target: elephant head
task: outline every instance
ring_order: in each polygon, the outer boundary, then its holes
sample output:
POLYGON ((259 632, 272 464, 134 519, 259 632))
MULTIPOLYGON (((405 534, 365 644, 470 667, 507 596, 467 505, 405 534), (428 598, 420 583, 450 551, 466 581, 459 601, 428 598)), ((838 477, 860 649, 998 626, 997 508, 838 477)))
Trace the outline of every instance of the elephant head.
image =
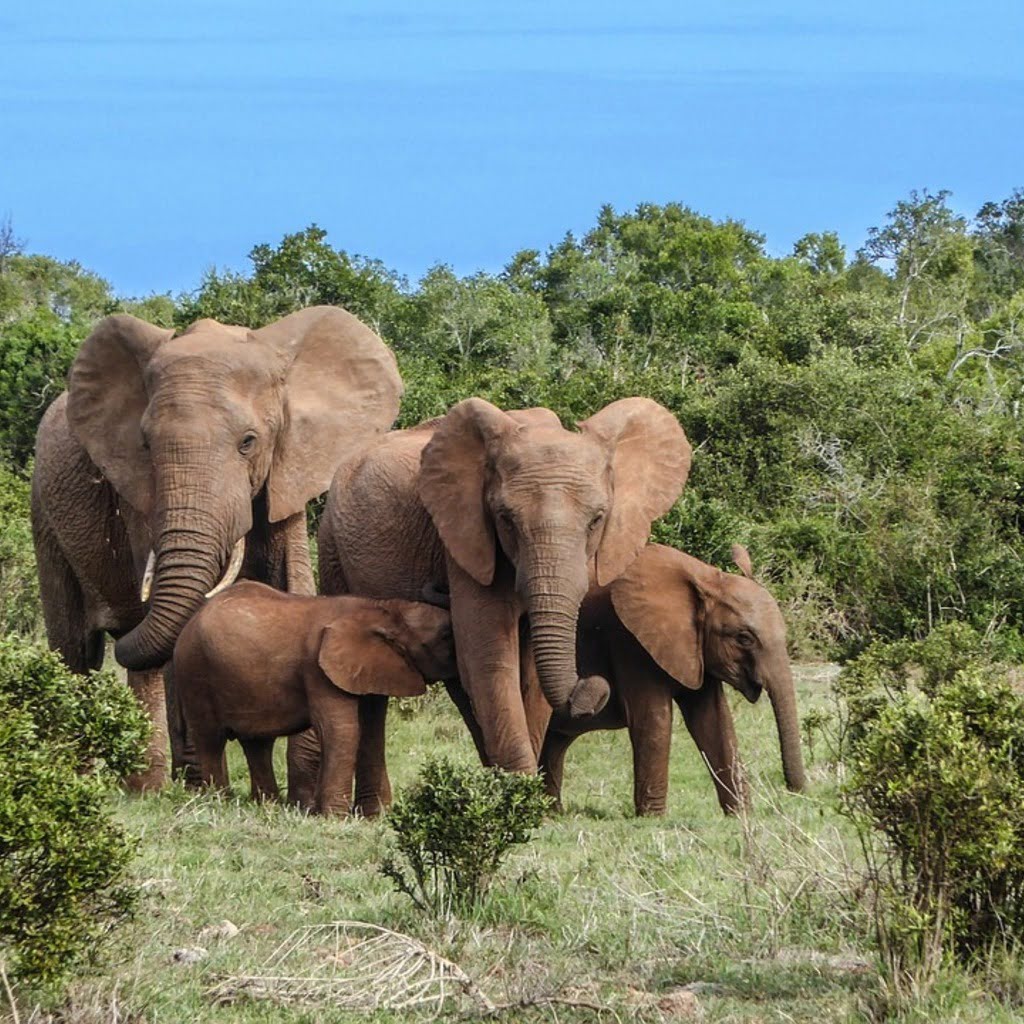
POLYGON ((103 319, 82 346, 71 368, 67 417, 74 436, 120 496, 149 522, 153 550, 151 599, 143 622, 116 642, 118 662, 130 669, 153 668, 168 660, 179 632, 223 573, 231 554, 253 524, 253 500, 263 495, 270 523, 303 511, 306 501, 327 489, 336 466, 352 443, 388 428, 396 414, 402 386, 392 354, 374 333, 343 309, 314 306, 254 331, 202 319, 178 336, 125 314, 103 319))
POLYGON ((511 564, 519 603, 527 614, 538 677, 545 696, 553 708, 579 714, 598 709, 607 698, 607 683, 597 678, 579 680, 576 668, 576 624, 582 600, 592 582, 606 583, 622 574, 647 542, 652 521, 669 509, 683 489, 690 467, 691 447, 673 414, 647 398, 628 398, 613 403, 580 424, 578 433, 564 429, 555 414, 543 408, 507 413, 476 397, 456 404, 441 421, 422 453, 419 493, 452 560, 481 587, 492 586, 500 558, 511 564))
POLYGON ((744 575, 728 574, 681 552, 661 545, 649 545, 622 579, 611 584, 610 595, 617 617, 663 670, 688 689, 700 689, 706 678, 729 683, 753 703, 767 690, 775 715, 786 783, 789 790, 803 791, 805 784, 794 683, 787 650, 785 622, 774 598, 753 579, 749 553, 740 545, 733 546, 733 559, 744 575))
POLYGON ((416 602, 389 600, 374 602, 373 606, 341 618, 323 629, 317 661, 324 672, 338 688, 352 695, 373 694, 400 697, 423 695, 427 681, 454 679, 456 675, 455 655, 449 614, 442 609, 416 602))

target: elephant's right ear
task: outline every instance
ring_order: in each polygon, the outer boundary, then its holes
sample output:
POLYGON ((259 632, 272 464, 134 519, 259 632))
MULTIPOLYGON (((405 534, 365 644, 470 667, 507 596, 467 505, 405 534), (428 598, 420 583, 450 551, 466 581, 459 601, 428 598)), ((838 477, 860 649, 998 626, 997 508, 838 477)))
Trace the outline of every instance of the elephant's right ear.
POLYGON ((493 405, 479 398, 469 398, 455 405, 443 419, 422 453, 419 483, 419 494, 437 529, 443 544, 460 567, 482 586, 489 586, 493 579, 496 553, 494 527, 484 503, 484 482, 488 446, 505 432, 518 429, 516 421, 493 405))
POLYGON ((622 623, 661 668, 685 687, 698 690, 704 682, 703 640, 705 611, 705 600, 690 578, 680 570, 680 552, 658 545, 648 545, 641 553, 623 576, 612 582, 609 589, 614 610, 622 623))
POLYGON ((337 620, 326 627, 321 638, 318 657, 319 666, 338 689, 355 696, 375 694, 398 697, 420 696, 426 692, 426 684, 421 674, 414 669, 388 641, 386 631, 368 624, 357 615, 337 620))
POLYGON ((104 318, 83 343, 72 365, 69 378, 68 420, 73 435, 118 493, 143 515, 149 515, 153 501, 153 471, 151 461, 143 446, 140 423, 149 401, 144 380, 145 368, 156 349, 173 335, 173 331, 156 327, 130 315, 120 314, 104 318))

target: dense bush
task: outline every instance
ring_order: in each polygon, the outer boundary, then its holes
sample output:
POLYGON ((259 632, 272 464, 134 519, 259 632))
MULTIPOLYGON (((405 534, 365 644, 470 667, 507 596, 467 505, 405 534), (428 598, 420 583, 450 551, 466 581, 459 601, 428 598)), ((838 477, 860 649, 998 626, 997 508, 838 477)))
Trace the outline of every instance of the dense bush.
POLYGON ((416 784, 394 805, 387 820, 394 834, 397 854, 387 857, 381 871, 421 909, 439 916, 469 910, 479 903, 511 848, 528 840, 550 806, 540 777, 457 764, 446 759, 430 760, 421 771, 416 784))
POLYGON ((1020 541, 1024 491, 1024 446, 1020 427, 1024 350, 1024 210, 1022 192, 984 206, 973 222, 953 211, 945 193, 920 192, 897 203, 852 260, 833 232, 806 234, 786 257, 771 256, 757 232, 734 220, 715 221, 679 204, 643 204, 628 213, 604 207, 583 236, 568 235, 546 252, 515 252, 501 273, 460 275, 440 263, 413 286, 377 261, 334 248, 316 225, 252 249, 250 273, 209 271, 192 294, 117 301, 104 282, 73 264, 17 254, 0 262, 0 446, 15 465, 25 463, 38 416, 59 388, 77 343, 97 316, 116 307, 178 328, 204 315, 255 327, 311 303, 343 304, 376 329, 397 353, 405 386, 400 426, 440 415, 460 399, 477 394, 504 408, 547 405, 568 425, 627 395, 648 395, 676 413, 696 448, 691 478, 681 502, 655 529, 656 538, 724 566, 733 542, 744 542, 784 607, 795 652, 846 656, 874 638, 920 637, 942 622, 964 620, 980 630, 1024 630, 1024 548, 1020 541))
POLYGON ((0 622, 5 630, 28 636, 40 635, 42 631, 41 611, 34 553, 29 517, 30 501, 30 484, 24 476, 8 468, 0 460, 0 622))
POLYGON ((845 668, 838 684, 848 719, 842 744, 849 773, 844 789, 845 809, 859 828, 868 857, 876 903, 878 936, 889 978, 896 987, 927 983, 947 957, 968 961, 997 944, 1014 945, 1024 941, 1024 696, 1008 681, 1006 668, 993 661, 990 642, 961 623, 939 628, 921 642, 876 643, 845 668))
POLYGON ((150 725, 128 689, 108 672, 79 677, 69 672, 56 655, 13 635, 0 641, 0 957, 14 976, 30 983, 57 980, 96 951, 96 942, 134 906, 135 890, 126 877, 136 844, 108 814, 108 793, 121 775, 141 769, 150 725))

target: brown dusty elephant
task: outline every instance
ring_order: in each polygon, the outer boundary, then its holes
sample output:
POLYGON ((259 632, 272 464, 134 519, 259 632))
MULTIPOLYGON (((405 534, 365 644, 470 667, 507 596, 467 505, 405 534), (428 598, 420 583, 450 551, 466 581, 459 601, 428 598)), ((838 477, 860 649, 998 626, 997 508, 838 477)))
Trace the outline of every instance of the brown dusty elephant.
POLYGON ((313 809, 322 814, 346 814, 350 809, 359 748, 360 720, 388 696, 418 696, 425 692, 427 682, 456 676, 449 613, 428 604, 347 596, 315 597, 286 594, 256 582, 241 582, 206 603, 185 627, 174 649, 173 674, 183 714, 196 748, 203 783, 228 788, 224 751, 226 739, 239 738, 248 762, 254 799, 278 797, 272 762, 274 738, 314 728, 322 753, 313 809))
POLYGON ((753 580, 749 554, 737 544, 732 557, 744 575, 726 573, 676 549, 650 544, 621 578, 589 594, 581 613, 578 637, 580 669, 609 679, 613 695, 600 714, 582 720, 556 713, 550 721, 540 760, 550 795, 560 801, 565 753, 575 738, 591 730, 628 728, 633 751, 635 808, 638 815, 663 814, 666 808, 673 700, 679 707, 689 731, 709 767, 723 811, 735 812, 746 798, 732 718, 721 684, 729 683, 753 703, 766 690, 775 714, 786 785, 796 792, 805 788, 796 700, 782 614, 771 594, 753 580))
MULTIPOLYGON (((49 407, 38 429, 32 496, 32 519, 44 613, 50 643, 75 672, 101 665, 105 632, 116 638, 116 659, 129 670, 129 682, 155 722, 147 772, 130 781, 137 789, 161 785, 166 775, 164 691, 160 671, 184 625, 220 580, 241 574, 293 592, 314 592, 305 528, 305 502, 326 490, 339 462, 351 447, 388 428, 396 415, 402 386, 392 354, 375 334, 343 309, 315 306, 253 331, 202 319, 179 335, 124 314, 104 318, 83 344, 71 368, 68 389, 49 407)), ((183 741, 171 731, 176 761, 183 741)))
MULTIPOLYGON (((570 431, 563 427, 555 414, 543 408, 507 413, 476 397, 459 402, 443 417, 414 429, 390 433, 341 466, 331 486, 319 534, 321 583, 326 592, 418 599, 431 590, 448 592, 460 677, 480 727, 485 761, 509 770, 535 772, 547 715, 528 717, 522 686, 535 667, 538 686, 548 705, 575 714, 593 713, 608 699, 608 685, 601 679, 578 676, 574 634, 580 604, 593 580, 604 585, 622 574, 646 543, 652 521, 669 509, 683 489, 689 470, 692 449, 673 414, 647 398, 627 398, 611 404, 570 431)), ((383 711, 374 731, 364 731, 364 742, 376 744, 383 764, 383 711)), ((385 773, 375 785, 383 802, 389 797, 385 773)))

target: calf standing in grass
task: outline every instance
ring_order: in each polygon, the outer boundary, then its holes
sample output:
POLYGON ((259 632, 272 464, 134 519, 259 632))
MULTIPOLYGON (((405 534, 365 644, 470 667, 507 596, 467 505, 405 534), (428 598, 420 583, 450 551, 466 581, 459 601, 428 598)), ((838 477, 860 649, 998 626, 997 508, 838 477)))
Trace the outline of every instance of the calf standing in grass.
MULTIPOLYGON (((387 697, 423 695, 427 681, 454 678, 456 667, 448 612, 430 605, 402 600, 375 600, 349 596, 313 597, 282 593, 260 583, 243 581, 211 600, 189 621, 176 644, 173 661, 173 683, 188 732, 195 745, 202 782, 228 788, 224 750, 227 739, 239 738, 248 762, 254 799, 274 798, 279 795, 272 763, 273 739, 313 727, 320 740, 322 755, 313 810, 326 815, 345 814, 352 808, 353 780, 367 768, 360 752, 360 718, 371 701, 386 705, 387 697)), ((373 795, 362 801, 356 793, 356 810, 368 816, 381 812, 381 799, 373 795)))

